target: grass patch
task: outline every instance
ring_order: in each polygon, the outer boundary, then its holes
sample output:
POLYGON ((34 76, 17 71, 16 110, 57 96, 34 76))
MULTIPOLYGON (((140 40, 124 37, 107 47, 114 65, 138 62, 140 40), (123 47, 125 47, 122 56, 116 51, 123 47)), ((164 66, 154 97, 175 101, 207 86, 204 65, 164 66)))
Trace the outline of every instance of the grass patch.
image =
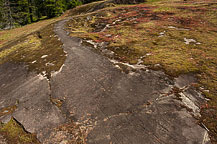
POLYGON ((176 12, 178 10, 176 8, 170 7, 159 7, 153 10, 155 12, 176 12))
POLYGON ((13 29, 7 30, 0 30, 0 51, 3 46, 8 45, 8 43, 11 43, 21 38, 22 37, 26 36, 34 32, 38 31, 43 28, 55 22, 65 18, 65 17, 69 16, 69 11, 66 11, 62 16, 50 19, 41 20, 41 21, 26 25, 26 26, 21 27, 13 29))
POLYGON ((11 42, 20 38, 21 36, 30 34, 31 33, 41 29, 42 28, 58 20, 59 20, 59 18, 55 18, 53 19, 45 20, 31 24, 18 28, 9 30, 6 30, 0 31, 0 49, 6 44, 7 46, 8 42, 11 42))
MULTIPOLYGON (((12 63, 18 64, 23 63, 27 65, 29 71, 33 71, 44 75, 50 78, 52 71, 58 71, 63 64, 66 58, 66 55, 62 48, 62 43, 55 34, 53 30, 54 26, 54 22, 62 19, 68 15, 69 11, 67 11, 63 16, 53 19, 45 20, 18 28, 9 30, 0 31, 0 65, 7 62, 12 63)), ((0 124, 0 134, 6 139, 8 144, 31 144, 29 143, 39 144, 39 142, 36 137, 36 136, 29 133, 25 131, 25 130, 16 120, 12 118, 7 124, 0 124)), ((16 105, 4 108, 0 110, 0 117, 6 115, 13 113, 17 109, 16 105)), ((55 101, 59 107, 62 104, 58 101, 55 101)))
POLYGON ((4 124, 0 124, 0 134, 4 136, 7 140, 8 144, 31 144, 29 143, 39 144, 39 142, 36 137, 36 136, 29 133, 25 131, 23 127, 14 119, 12 118, 8 123, 4 124))
POLYGON ((103 9, 99 12, 95 12, 78 17, 73 20, 68 22, 66 26, 71 33, 71 36, 79 37, 85 40, 91 40, 94 42, 99 44, 103 42, 107 43, 106 47, 115 53, 113 58, 123 62, 135 63, 142 57, 143 63, 151 68, 155 69, 159 67, 171 76, 176 76, 187 73, 195 73, 198 77, 200 82, 200 86, 205 88, 202 91, 210 101, 208 101, 208 107, 201 109, 202 116, 201 120, 209 129, 212 136, 212 141, 216 142, 217 122, 216 123, 217 107, 216 89, 217 81, 217 42, 216 9, 217 3, 210 0, 206 1, 188 1, 184 2, 179 0, 174 0, 168 1, 164 0, 158 1, 149 0, 147 4, 143 4, 127 6, 128 5, 119 6, 107 9, 103 9))
POLYGON ((29 66, 28 67, 30 71, 36 71, 37 73, 41 73, 49 78, 51 76, 51 72, 54 71, 58 71, 64 62, 66 58, 66 56, 62 48, 61 49, 62 43, 58 39, 58 38, 53 31, 53 28, 54 24, 52 24, 44 28, 39 31, 22 38, 2 48, 3 49, 0 53, 0 64, 7 62, 20 63, 24 63, 29 66))

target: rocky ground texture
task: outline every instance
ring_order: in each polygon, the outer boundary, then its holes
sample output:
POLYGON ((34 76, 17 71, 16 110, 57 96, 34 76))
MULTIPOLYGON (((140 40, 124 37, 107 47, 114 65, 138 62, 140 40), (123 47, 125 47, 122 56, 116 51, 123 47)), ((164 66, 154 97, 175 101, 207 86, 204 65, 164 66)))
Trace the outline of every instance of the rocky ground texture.
MULTIPOLYGON (((69 17, 46 28, 54 28, 54 32, 49 31, 36 33, 20 40, 20 45, 12 46, 11 52, 9 46, 4 47, 0 54, 0 121, 2 122, 0 126, 0 143, 21 143, 70 144, 74 143, 83 144, 85 143, 92 144, 130 143, 140 144, 149 143, 172 144, 176 143, 185 144, 198 143, 207 144, 211 143, 209 136, 210 130, 203 121, 200 121, 201 115, 201 105, 207 101, 203 92, 198 90, 198 86, 199 81, 195 71, 180 73, 176 71, 176 77, 164 69, 163 64, 144 65, 145 56, 150 56, 158 53, 150 53, 146 48, 144 53, 138 53, 133 50, 126 47, 127 51, 123 51, 124 45, 133 43, 122 42, 120 46, 117 38, 118 45, 112 43, 108 40, 115 39, 113 31, 116 23, 121 23, 123 21, 108 21, 109 26, 106 24, 90 27, 88 21, 85 30, 96 31, 91 33, 85 33, 83 27, 73 29, 73 20, 80 22, 77 17, 69 17), (43 42, 43 38, 49 39, 51 41, 43 42), (107 33, 101 37, 100 36, 103 31, 107 33), (31 49, 26 51, 25 47, 31 47, 31 49), (28 52, 32 52, 33 55, 28 56, 28 52), (117 47, 121 47, 120 54, 117 47), (61 43, 64 44, 60 50, 61 43), (118 51, 114 50, 115 46, 118 51), (153 67, 161 67, 156 69, 153 67), (55 45, 52 50, 52 45, 55 45)), ((98 19, 93 21, 93 16, 91 12, 91 16, 81 16, 92 23, 97 24, 98 19)), ((185 38, 183 43, 198 43, 195 39, 185 38)), ((130 20, 135 13, 128 13, 126 10, 126 20, 130 20)), ((145 14, 148 10, 143 5, 139 5, 138 11, 145 8, 145 14)), ((167 34, 163 31, 158 36, 160 38, 167 34)), ((169 23, 170 29, 177 29, 178 27, 173 26, 169 23)), ((160 16, 153 15, 148 18, 157 18, 160 16)), ((125 36, 123 31, 123 39, 126 40, 125 36)), ((130 9, 135 9, 135 7, 130 6, 130 9)), ((101 13, 103 17, 105 17, 105 13, 101 13)), ((134 40, 134 44, 138 43, 134 40)), ((148 46, 152 47, 152 43, 148 46)))

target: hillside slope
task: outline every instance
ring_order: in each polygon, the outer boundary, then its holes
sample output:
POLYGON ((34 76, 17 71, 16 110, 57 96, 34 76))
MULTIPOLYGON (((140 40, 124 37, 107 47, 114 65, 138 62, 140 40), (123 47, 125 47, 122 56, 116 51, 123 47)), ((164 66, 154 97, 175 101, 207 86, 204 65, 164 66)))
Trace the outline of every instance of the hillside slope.
POLYGON ((175 77, 181 74, 192 73, 199 79, 198 83, 193 84, 209 99, 208 104, 201 105, 201 112, 202 116, 201 123, 205 123, 216 142, 216 132, 217 100, 216 96, 217 76, 217 23, 217 3, 212 0, 207 1, 199 0, 184 1, 180 0, 162 1, 157 1, 155 2, 150 0, 148 3, 132 6, 121 6, 109 8, 81 16, 76 17, 69 21, 66 26, 72 37, 79 37, 83 39, 83 44, 90 45, 102 54, 116 60, 115 63, 119 65, 124 70, 128 69, 126 63, 134 65, 138 64, 143 64, 152 69, 165 71, 168 74, 175 77))
POLYGON ((145 143, 194 143, 209 143, 208 132, 213 143, 217 142, 217 124, 216 120, 217 112, 217 100, 216 96, 217 74, 217 3, 213 0, 191 0, 186 1, 180 0, 148 0, 148 2, 136 5, 116 5, 108 1, 92 3, 78 7, 68 12, 63 16, 58 18, 40 22, 16 29, 7 31, 0 31, 0 122, 0 143, 58 143, 145 143))

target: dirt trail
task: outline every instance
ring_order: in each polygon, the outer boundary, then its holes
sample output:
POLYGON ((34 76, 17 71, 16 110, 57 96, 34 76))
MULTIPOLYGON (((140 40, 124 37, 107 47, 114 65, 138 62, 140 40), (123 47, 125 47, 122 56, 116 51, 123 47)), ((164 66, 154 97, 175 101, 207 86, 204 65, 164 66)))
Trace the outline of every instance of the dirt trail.
POLYGON ((47 79, 33 73, 29 74, 23 65, 19 66, 7 63, 0 66, 0 108, 15 104, 18 99, 17 109, 10 115, 0 117, 1 121, 6 122, 12 116, 23 125, 26 130, 32 133, 36 133, 39 140, 43 143, 68 143, 72 137, 67 130, 53 130, 60 125, 73 121, 79 124, 80 130, 83 135, 87 135, 86 140, 88 144, 108 144, 113 143, 122 144, 142 144, 146 143, 154 144, 158 143, 163 144, 182 144, 201 143, 203 144, 210 143, 207 133, 205 129, 196 124, 196 120, 193 116, 199 116, 199 110, 198 106, 202 99, 201 95, 190 85, 196 81, 192 75, 185 75, 175 79, 170 78, 162 72, 149 70, 136 70, 127 74, 118 69, 109 59, 94 52, 88 47, 81 45, 81 40, 76 38, 69 37, 64 29, 64 25, 67 20, 63 20, 56 24, 55 31, 63 43, 63 47, 68 56, 60 71, 53 74, 50 80, 47 79), (60 105, 56 104, 60 101, 60 105))

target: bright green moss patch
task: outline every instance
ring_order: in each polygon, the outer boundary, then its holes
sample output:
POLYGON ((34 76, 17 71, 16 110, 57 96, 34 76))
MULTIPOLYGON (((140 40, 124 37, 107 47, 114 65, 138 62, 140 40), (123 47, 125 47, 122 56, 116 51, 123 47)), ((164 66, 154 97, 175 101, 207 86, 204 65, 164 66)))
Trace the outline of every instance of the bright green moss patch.
POLYGON ((68 12, 65 13, 65 14, 60 17, 50 19, 42 20, 38 22, 26 25, 26 26, 21 27, 9 30, 0 30, 0 51, 2 47, 8 45, 8 43, 14 42, 15 41, 21 38, 22 37, 23 37, 32 33, 38 31, 43 28, 57 21, 62 19, 67 16, 68 16, 68 12))
POLYGON ((14 43, 4 47, 2 51, 0 51, 0 64, 7 62, 19 63, 23 63, 27 64, 30 71, 36 71, 37 73, 41 73, 45 75, 49 78, 52 71, 58 71, 63 64, 65 60, 66 57, 64 52, 62 48, 62 44, 58 39, 58 38, 53 31, 53 25, 50 25, 46 27, 35 33, 29 35, 15 42, 14 43))
POLYGON ((200 82, 200 86, 204 87, 202 91, 210 100, 208 103, 209 108, 202 109, 202 122, 207 126, 210 131, 210 134, 213 135, 212 140, 215 141, 217 124, 215 120, 217 113, 217 99, 216 95, 217 77, 217 29, 216 24, 217 8, 217 3, 211 0, 205 1, 188 1, 184 2, 180 0, 173 0, 169 1, 163 0, 159 1, 150 1, 146 4, 133 5, 129 6, 119 6, 107 9, 103 9, 98 12, 75 17, 74 20, 69 21, 66 26, 71 33, 71 36, 81 37, 85 40, 92 40, 92 43, 95 43, 95 48, 101 50, 100 44, 106 43, 106 48, 114 52, 114 55, 108 57, 124 62, 128 62, 135 65, 142 57, 143 64, 155 69, 161 69, 171 76, 177 76, 186 73, 195 73, 198 77, 200 82))
POLYGON ((155 12, 176 12, 178 10, 176 8, 172 7, 165 7, 161 6, 163 7, 159 7, 153 10, 155 12))
POLYGON ((8 143, 11 144, 31 144, 29 143, 39 144, 39 142, 36 137, 36 136, 29 133, 25 131, 21 125, 14 119, 12 118, 8 123, 4 124, 0 124, 0 134, 4 136, 7 140, 8 143))

